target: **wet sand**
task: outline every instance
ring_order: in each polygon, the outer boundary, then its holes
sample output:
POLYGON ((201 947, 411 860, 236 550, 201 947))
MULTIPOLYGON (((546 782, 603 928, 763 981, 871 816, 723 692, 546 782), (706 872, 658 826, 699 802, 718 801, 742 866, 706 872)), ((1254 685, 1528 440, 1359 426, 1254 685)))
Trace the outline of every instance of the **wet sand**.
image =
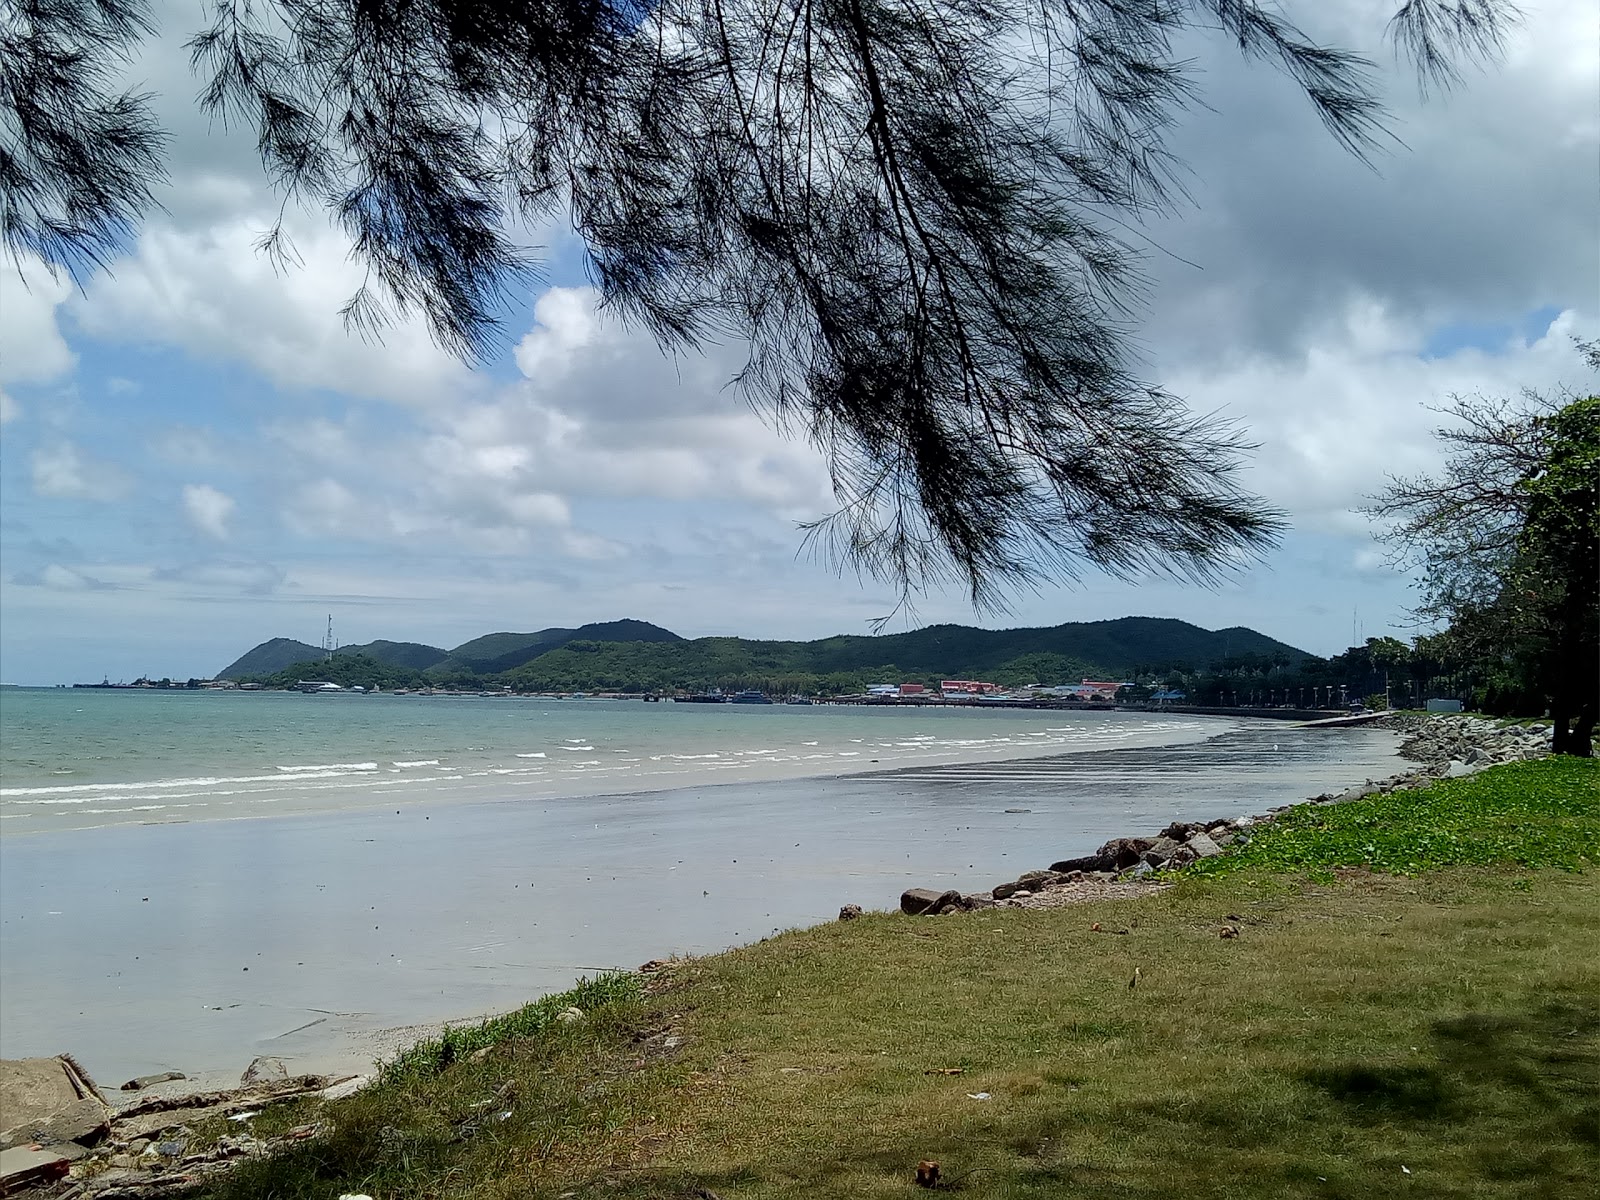
POLYGON ((1304 731, 1273 725, 1226 734, 1209 742, 851 776, 553 800, 422 804, 312 816, 84 830, 0 841, 0 1057, 73 1051, 103 1083, 170 1068, 207 1081, 231 1082, 256 1054, 282 1056, 293 1071, 356 1069, 414 1039, 417 1026, 507 1009, 587 973, 678 953, 707 953, 833 917, 844 902, 889 909, 908 885, 985 887, 1055 859, 1088 852, 1113 835, 1152 832, 1171 821, 1240 815, 1392 773, 1396 737, 1373 729, 1304 731))

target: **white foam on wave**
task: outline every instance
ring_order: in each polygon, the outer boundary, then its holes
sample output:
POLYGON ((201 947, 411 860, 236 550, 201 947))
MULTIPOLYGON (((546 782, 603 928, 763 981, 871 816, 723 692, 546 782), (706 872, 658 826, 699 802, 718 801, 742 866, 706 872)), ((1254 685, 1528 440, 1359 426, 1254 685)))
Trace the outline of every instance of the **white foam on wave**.
POLYGON ((530 752, 528 753, 517 753, 514 757, 525 759, 542 759, 547 757, 546 752, 530 752))
POLYGON ((338 778, 357 772, 377 771, 377 763, 345 764, 341 770, 330 767, 298 769, 279 774, 230 777, 188 777, 136 782, 114 782, 43 787, 0 788, 0 798, 37 797, 42 799, 21 801, 25 803, 71 803, 78 802, 63 797, 87 793, 94 795, 109 792, 143 792, 167 790, 175 788, 202 788, 233 784, 258 783, 298 783, 303 780, 338 778))
POLYGON ((288 773, 342 771, 359 771, 376 770, 379 765, 375 762, 362 762, 358 763, 311 764, 301 765, 278 765, 275 769, 281 772, 288 773))
POLYGON ((397 768, 404 769, 424 767, 436 767, 440 766, 440 761, 436 759, 430 759, 426 760, 394 760, 391 765, 397 768))

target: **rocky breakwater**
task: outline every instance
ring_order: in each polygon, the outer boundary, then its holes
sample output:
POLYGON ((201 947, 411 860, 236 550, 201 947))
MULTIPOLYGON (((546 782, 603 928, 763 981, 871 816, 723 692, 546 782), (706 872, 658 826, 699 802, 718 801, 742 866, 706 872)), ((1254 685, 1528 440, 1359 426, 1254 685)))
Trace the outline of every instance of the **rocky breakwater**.
MULTIPOLYGON (((1091 854, 1059 861, 982 892, 966 893, 953 889, 911 888, 902 894, 900 908, 907 915, 950 915, 997 907, 1050 908, 1087 900, 1146 894, 1171 885, 1172 874, 1197 861, 1227 853, 1231 847, 1248 843, 1253 831, 1290 806, 1283 805, 1264 813, 1202 822, 1175 822, 1154 836, 1116 837, 1091 854)), ((1422 786, 1437 779, 1466 776, 1496 764, 1546 756, 1550 750, 1550 725, 1539 723, 1522 725, 1463 715, 1395 714, 1384 723, 1405 735, 1398 752, 1417 765, 1382 779, 1308 799, 1311 804, 1343 804, 1372 795, 1422 786)))

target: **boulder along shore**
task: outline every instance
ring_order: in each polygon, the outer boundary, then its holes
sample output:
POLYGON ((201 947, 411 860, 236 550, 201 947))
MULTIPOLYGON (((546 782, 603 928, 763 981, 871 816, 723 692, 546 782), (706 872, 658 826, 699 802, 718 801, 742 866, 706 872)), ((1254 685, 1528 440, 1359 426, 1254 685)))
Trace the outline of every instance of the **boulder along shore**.
MULTIPOLYGON (((1231 846, 1248 844, 1252 831, 1291 806, 1281 804, 1264 813, 1204 822, 1175 822, 1154 835, 1114 837, 1090 855, 1061 860, 976 893, 954 889, 910 888, 901 895, 900 909, 908 915, 953 915, 992 907, 1053 908, 1092 900, 1148 894, 1172 886, 1171 874, 1197 861, 1226 853, 1231 846)), ((1348 803, 1373 794, 1409 790, 1443 778, 1460 778, 1499 763, 1545 757, 1551 752, 1549 723, 1513 724, 1468 715, 1397 713, 1383 719, 1380 725, 1405 734, 1398 753, 1417 766, 1334 794, 1309 797, 1307 803, 1325 805, 1348 803)), ((860 912, 847 905, 840 917, 846 920, 860 912)))

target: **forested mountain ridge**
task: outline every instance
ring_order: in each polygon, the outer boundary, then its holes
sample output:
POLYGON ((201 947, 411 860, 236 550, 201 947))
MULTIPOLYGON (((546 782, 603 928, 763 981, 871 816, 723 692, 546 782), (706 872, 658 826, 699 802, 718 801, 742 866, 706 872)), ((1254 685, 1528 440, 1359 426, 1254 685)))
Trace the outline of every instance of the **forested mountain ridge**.
MULTIPOLYGON (((1244 627, 1211 631, 1174 619, 1129 617, 1108 621, 993 630, 946 624, 886 636, 844 635, 804 642, 717 637, 686 640, 656 625, 626 620, 522 633, 487 634, 447 651, 412 643, 378 642, 342 648, 325 673, 339 675, 340 657, 383 666, 385 678, 444 684, 499 683, 526 690, 620 689, 651 690, 721 686, 745 680, 790 681, 798 689, 829 681, 838 687, 871 676, 889 680, 995 676, 998 683, 1069 683, 1085 675, 1124 675, 1139 669, 1209 669, 1233 660, 1255 659, 1290 666, 1311 658, 1307 653, 1244 627)), ((219 678, 263 678, 323 659, 323 651, 288 639, 275 639, 256 648, 219 673, 219 678)))

